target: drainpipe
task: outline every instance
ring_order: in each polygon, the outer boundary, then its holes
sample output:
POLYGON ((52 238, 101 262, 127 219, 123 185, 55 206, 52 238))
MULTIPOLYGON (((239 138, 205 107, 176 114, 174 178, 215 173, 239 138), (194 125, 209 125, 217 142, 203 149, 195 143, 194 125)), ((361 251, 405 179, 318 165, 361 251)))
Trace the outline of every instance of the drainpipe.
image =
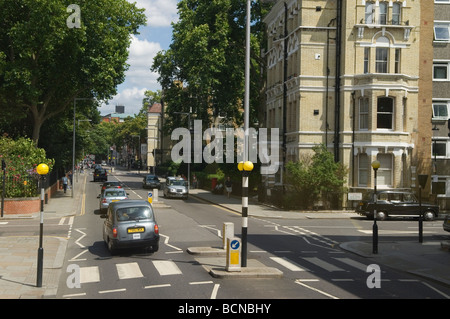
POLYGON ((342 28, 341 24, 342 8, 342 0, 337 0, 337 15, 336 44, 336 63, 335 86, 335 121, 334 144, 334 158, 336 163, 340 161, 339 153, 340 131, 340 111, 341 107, 340 96, 340 92, 341 58, 341 38, 342 28))

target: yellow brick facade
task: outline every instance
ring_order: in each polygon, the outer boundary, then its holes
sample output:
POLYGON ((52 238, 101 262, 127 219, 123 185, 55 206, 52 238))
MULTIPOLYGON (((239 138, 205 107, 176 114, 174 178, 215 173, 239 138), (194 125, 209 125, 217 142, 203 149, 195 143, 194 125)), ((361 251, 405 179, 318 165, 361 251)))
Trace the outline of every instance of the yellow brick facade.
POLYGON ((267 67, 267 92, 266 127, 279 127, 283 133, 283 111, 286 116, 286 147, 285 161, 298 161, 302 153, 309 152, 315 144, 325 143, 330 151, 338 149, 337 157, 349 170, 347 185, 353 193, 373 188, 373 172, 370 165, 376 159, 382 163, 377 183, 380 188, 409 188, 415 186, 416 169, 427 170, 430 154, 429 150, 431 126, 431 87, 422 92, 419 88, 424 66, 423 61, 429 58, 428 66, 431 66, 432 53, 420 49, 422 33, 431 28, 422 24, 421 10, 433 10, 432 1, 407 0, 403 1, 379 1, 353 0, 341 1, 340 21, 341 26, 340 91, 336 91, 338 1, 287 0, 277 2, 265 19, 268 34, 267 67), (282 62, 287 55, 287 68, 282 62), (340 121, 335 121, 338 112, 340 121), (282 87, 286 79, 286 88, 282 87))

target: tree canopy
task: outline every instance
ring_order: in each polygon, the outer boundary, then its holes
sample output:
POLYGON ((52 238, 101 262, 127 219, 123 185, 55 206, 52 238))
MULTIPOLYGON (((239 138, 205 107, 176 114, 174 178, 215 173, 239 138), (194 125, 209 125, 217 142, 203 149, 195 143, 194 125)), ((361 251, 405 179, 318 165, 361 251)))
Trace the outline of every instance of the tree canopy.
MULTIPOLYGON (((240 124, 243 122, 242 115, 242 102, 244 94, 245 52, 245 30, 246 2, 237 0, 181 0, 178 4, 179 21, 173 25, 173 41, 168 50, 159 52, 154 59, 151 70, 160 73, 159 81, 164 91, 164 102, 167 107, 166 111, 169 116, 166 123, 172 128, 182 126, 182 117, 174 115, 174 112, 188 112, 192 109, 193 117, 201 119, 208 124, 212 123, 215 117, 219 115, 224 118, 226 123, 240 124)), ((254 124, 258 119, 260 94, 261 86, 261 66, 260 49, 263 45, 263 26, 260 20, 272 5, 253 1, 252 6, 251 67, 251 119, 254 124)))
POLYGON ((72 1, 68 0, 17 0, 0 2, 0 11, 2 15, 0 22, 0 104, 3 114, 0 123, 0 131, 13 130, 11 123, 25 122, 29 119, 31 130, 17 134, 29 134, 38 144, 42 124, 49 119, 63 112, 73 105, 74 97, 93 98, 100 100, 106 100, 116 94, 117 85, 124 81, 124 74, 128 67, 126 63, 131 34, 137 34, 139 26, 145 24, 144 9, 140 9, 125 0, 112 0, 78 1, 81 15, 79 28, 69 25, 68 20, 72 13, 68 8, 72 1))

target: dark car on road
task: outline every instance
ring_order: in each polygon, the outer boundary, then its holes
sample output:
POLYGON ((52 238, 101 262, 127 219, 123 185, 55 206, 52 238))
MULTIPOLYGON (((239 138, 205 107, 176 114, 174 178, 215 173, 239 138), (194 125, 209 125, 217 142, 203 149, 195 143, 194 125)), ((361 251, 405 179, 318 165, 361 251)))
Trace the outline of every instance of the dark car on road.
POLYGON ((155 175, 146 175, 143 180, 143 188, 158 189, 162 188, 161 187, 161 184, 159 178, 155 175))
MULTIPOLYGON (((419 216, 419 202, 413 193, 406 191, 385 190, 377 191, 377 199, 376 208, 375 206, 373 192, 369 192, 366 196, 364 200, 360 201, 355 212, 368 218, 373 218, 375 208, 377 213, 376 220, 384 220, 390 216, 419 216)), ((439 206, 433 204, 422 202, 422 213, 424 220, 433 220, 439 215, 439 206)))
POLYGON ((152 252, 158 251, 160 238, 158 225, 156 221, 153 209, 150 203, 144 200, 121 200, 123 201, 114 202, 109 205, 103 226, 103 238, 111 254, 116 253, 118 249, 135 248, 148 248, 152 252))
POLYGON ((101 181, 107 181, 107 173, 105 169, 99 168, 101 169, 96 169, 93 174, 94 182, 101 181))
POLYGON ((104 182, 101 187, 101 193, 102 193, 108 188, 122 188, 122 184, 118 181, 106 181, 108 182, 104 182))
POLYGON ((450 232, 450 215, 446 215, 443 225, 443 229, 448 232, 450 232))

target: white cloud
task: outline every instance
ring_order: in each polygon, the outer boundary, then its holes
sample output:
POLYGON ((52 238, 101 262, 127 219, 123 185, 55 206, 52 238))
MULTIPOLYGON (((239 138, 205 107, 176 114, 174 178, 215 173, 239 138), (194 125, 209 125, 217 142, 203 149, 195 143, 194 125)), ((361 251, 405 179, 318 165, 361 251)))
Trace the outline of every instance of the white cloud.
POLYGON ((136 2, 137 8, 144 8, 147 19, 147 26, 140 30, 142 35, 139 37, 132 35, 129 51, 129 57, 127 62, 130 66, 125 75, 125 82, 118 87, 118 94, 109 101, 109 105, 104 105, 99 109, 102 115, 104 115, 115 111, 115 105, 125 105, 125 113, 137 114, 142 106, 142 100, 146 90, 156 91, 160 89, 159 83, 157 82, 158 74, 150 71, 155 55, 160 51, 167 48, 162 48, 160 41, 167 41, 167 31, 171 27, 171 23, 178 21, 177 4, 179 0, 127 0, 131 3, 136 2), (162 36, 166 36, 163 40, 162 36), (146 39, 144 35, 147 35, 146 39))
POLYGON ((149 71, 156 53, 162 50, 160 44, 155 42, 151 42, 147 40, 139 40, 136 36, 132 36, 132 40, 129 52, 129 58, 127 62, 130 66, 129 70, 126 73, 126 80, 129 84, 142 86, 155 87, 157 84, 157 80, 158 74, 149 71))
MULTIPOLYGON (((136 0, 137 6, 139 8, 144 8, 146 11, 147 21, 147 25, 153 27, 167 27, 171 25, 171 22, 175 22, 178 20, 177 7, 178 0, 136 0)), ((133 0, 128 1, 133 2, 133 0)))

